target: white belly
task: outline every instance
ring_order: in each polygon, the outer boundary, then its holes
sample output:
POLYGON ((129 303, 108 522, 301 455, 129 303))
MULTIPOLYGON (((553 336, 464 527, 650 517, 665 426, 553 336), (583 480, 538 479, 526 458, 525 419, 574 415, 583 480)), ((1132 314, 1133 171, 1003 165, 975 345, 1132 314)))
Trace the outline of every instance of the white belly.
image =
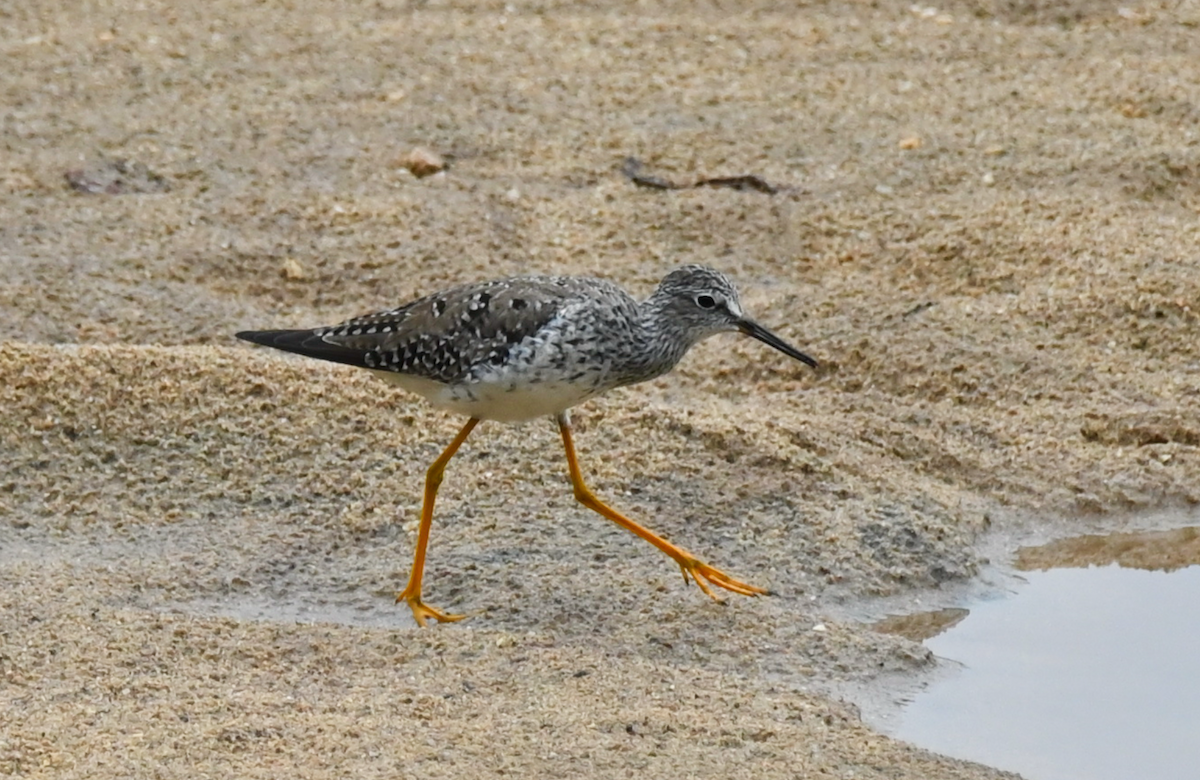
POLYGON ((424 398, 433 406, 467 416, 501 422, 519 422, 546 416, 554 416, 602 392, 590 382, 545 381, 534 383, 515 381, 486 381, 449 385, 424 378, 387 371, 372 370, 373 374, 387 382, 424 398))

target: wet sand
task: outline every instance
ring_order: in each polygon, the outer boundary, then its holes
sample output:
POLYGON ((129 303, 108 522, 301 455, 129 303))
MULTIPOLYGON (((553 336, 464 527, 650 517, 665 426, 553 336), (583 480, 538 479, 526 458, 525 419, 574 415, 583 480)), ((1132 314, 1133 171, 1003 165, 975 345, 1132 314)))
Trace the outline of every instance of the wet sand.
POLYGON ((848 607, 970 583, 999 539, 1055 536, 1061 527, 1137 528, 1139 513, 1200 502, 1200 282, 1196 254, 1200 230, 1200 7, 1190 3, 953 3, 945 6, 739 3, 737 13, 690 3, 405 3, 208 4, 201 10, 119 0, 104 7, 37 2, 9 11, 2 35, 5 152, 0 168, 0 614, 0 771, 22 777, 405 777, 520 776, 993 778, 1003 773, 921 751, 873 732, 831 690, 928 669, 935 659, 919 644, 843 619, 848 607), (575 413, 583 467, 598 495, 714 564, 776 595, 716 605, 682 581, 669 560, 573 503, 553 425, 482 426, 451 465, 439 502, 425 587, 429 602, 473 618, 421 631, 391 599, 408 574, 424 470, 461 423, 350 369, 268 354, 233 341, 235 330, 333 323, 458 281, 526 272, 603 274, 643 296, 667 270, 686 261, 715 264, 739 281, 747 310, 823 363, 817 372, 734 336, 705 342, 670 376, 590 402, 575 413), (620 170, 628 156, 670 182, 755 174, 778 191, 638 188, 620 170), (416 145, 447 156, 447 172, 417 180, 400 163, 416 145))

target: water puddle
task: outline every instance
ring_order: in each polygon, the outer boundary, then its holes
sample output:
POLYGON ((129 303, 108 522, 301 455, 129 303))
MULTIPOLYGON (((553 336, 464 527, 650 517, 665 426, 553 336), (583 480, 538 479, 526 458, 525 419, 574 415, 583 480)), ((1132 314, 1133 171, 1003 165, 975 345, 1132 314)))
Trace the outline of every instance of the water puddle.
POLYGON ((1009 595, 958 609, 888 619, 875 628, 921 640, 937 655, 960 665, 913 697, 896 720, 893 736, 937 752, 1020 773, 1030 780, 1099 780, 1116 779, 1195 780, 1200 768, 1200 527, 1160 532, 1084 536, 1019 550, 1016 561, 1026 583, 1009 595))

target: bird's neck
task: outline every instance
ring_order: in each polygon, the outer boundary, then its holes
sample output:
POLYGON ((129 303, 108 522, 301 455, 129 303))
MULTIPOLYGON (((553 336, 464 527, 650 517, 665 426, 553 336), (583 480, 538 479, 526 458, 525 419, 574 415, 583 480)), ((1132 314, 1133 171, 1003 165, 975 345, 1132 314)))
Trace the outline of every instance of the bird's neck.
POLYGON ((630 384, 655 378, 670 371, 683 357, 692 344, 686 331, 666 309, 667 299, 653 296, 639 305, 637 324, 633 331, 634 345, 628 368, 632 378, 630 384))

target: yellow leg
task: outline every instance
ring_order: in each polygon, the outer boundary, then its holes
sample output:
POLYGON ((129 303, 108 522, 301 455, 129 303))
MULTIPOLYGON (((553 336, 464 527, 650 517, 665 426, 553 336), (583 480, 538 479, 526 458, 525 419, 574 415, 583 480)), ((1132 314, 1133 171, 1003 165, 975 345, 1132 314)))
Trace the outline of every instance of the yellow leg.
POLYGON ((439 622, 451 622, 462 620, 465 616, 444 613, 423 603, 421 597, 423 571, 431 526, 434 503, 448 463, 480 420, 471 417, 455 438, 430 467, 427 473, 419 531, 413 566, 408 583, 403 591, 397 594, 396 602, 405 601, 409 605, 418 624, 425 628, 427 619, 433 619, 439 622))
POLYGON ((709 584, 746 596, 766 595, 769 591, 739 581, 700 560, 611 508, 596 497, 586 485, 580 471, 568 417, 564 412, 557 419, 565 450, 575 497, 582 504, 650 543, 669 556, 680 566, 685 581, 693 580, 705 594, 717 601, 722 601, 710 588, 709 584))

